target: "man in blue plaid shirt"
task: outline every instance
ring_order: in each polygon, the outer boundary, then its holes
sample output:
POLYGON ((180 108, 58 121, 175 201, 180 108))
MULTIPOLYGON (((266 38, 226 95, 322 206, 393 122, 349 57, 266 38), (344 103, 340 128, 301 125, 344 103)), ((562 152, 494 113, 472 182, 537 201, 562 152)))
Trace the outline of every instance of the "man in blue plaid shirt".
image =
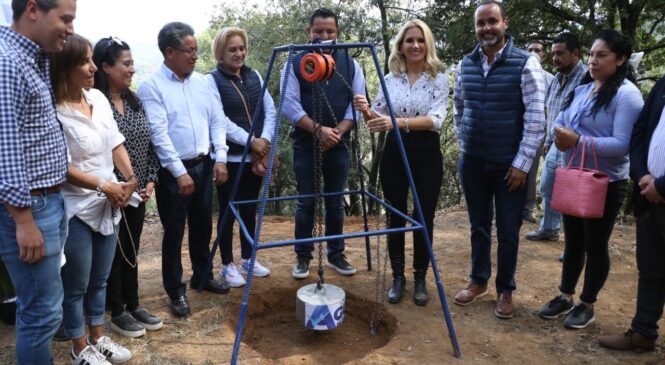
POLYGON ((13 22, 10 27, 0 27, 0 84, 3 88, 0 98, 0 256, 17 291, 16 352, 17 364, 44 364, 53 363, 50 351, 51 339, 61 322, 63 293, 60 276, 61 252, 67 233, 67 223, 60 189, 66 178, 67 170, 67 154, 64 136, 57 121, 50 78, 50 66, 47 52, 62 51, 67 36, 72 34, 76 8, 76 0, 12 0, 13 22))
POLYGON ((565 32, 556 37, 553 41, 552 48, 553 63, 558 72, 555 76, 547 91, 545 104, 547 127, 547 134, 543 150, 546 156, 545 163, 540 182, 540 193, 543 199, 543 216, 538 229, 527 234, 526 239, 534 241, 550 240, 558 242, 561 219, 561 214, 551 208, 551 201, 556 167, 562 166, 562 154, 553 144, 551 128, 564 103, 572 91, 579 85, 580 81, 587 71, 587 67, 581 59, 580 43, 577 36, 569 32, 565 32))

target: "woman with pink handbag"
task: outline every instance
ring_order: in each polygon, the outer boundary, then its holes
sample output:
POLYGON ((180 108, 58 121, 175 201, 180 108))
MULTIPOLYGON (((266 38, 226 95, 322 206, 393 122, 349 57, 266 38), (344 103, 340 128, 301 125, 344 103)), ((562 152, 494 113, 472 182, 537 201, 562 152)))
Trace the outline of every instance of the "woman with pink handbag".
MULTIPOLYGON (((578 204, 595 205, 602 203, 603 210, 599 218, 581 218, 599 215, 588 215, 581 209, 563 212, 565 247, 561 280, 559 288, 560 294, 543 306, 538 315, 545 319, 553 319, 565 314, 564 327, 572 329, 584 328, 595 320, 594 303, 608 276, 610 264, 608 245, 615 221, 626 195, 629 166, 628 154, 632 130, 643 106, 642 96, 635 84, 634 70, 628 62, 632 52, 630 40, 617 30, 607 29, 596 34, 589 55, 589 71, 571 95, 554 124, 553 131, 557 148, 564 152, 564 159, 570 162, 568 166, 583 167, 584 160, 596 162, 596 166, 588 163, 602 175, 606 174, 609 181, 604 201, 584 201, 586 197, 579 196, 578 204), (578 280, 584 268, 584 283, 578 304, 574 305, 573 296, 578 280)), ((554 179, 556 191, 559 171, 554 179)), ((561 186, 564 179, 560 179, 560 190, 568 189, 561 186)), ((559 196, 571 195, 569 190, 559 196)), ((585 184, 589 182, 580 180, 579 184, 585 184)))

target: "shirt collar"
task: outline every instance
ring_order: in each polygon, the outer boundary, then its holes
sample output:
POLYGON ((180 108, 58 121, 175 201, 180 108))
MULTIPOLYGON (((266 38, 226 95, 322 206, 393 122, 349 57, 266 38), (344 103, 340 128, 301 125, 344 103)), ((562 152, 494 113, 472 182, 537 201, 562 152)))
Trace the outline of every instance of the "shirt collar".
POLYGON ((165 63, 162 63, 161 66, 160 70, 164 76, 170 80, 174 81, 183 82, 187 80, 192 75, 190 74, 185 77, 185 80, 181 80, 165 63))
POLYGON ((570 72, 569 74, 565 74, 561 72, 557 73, 556 78, 560 85, 563 86, 563 80, 569 81, 569 80, 577 74, 583 71, 584 71, 585 65, 583 61, 579 60, 578 62, 570 72))
MULTIPOLYGON (((495 61, 500 58, 501 58, 502 53, 505 49, 508 44, 508 39, 506 39, 506 41, 501 49, 495 53, 494 58, 495 61)), ((488 58, 485 54, 482 48, 483 47, 479 47, 479 52, 481 59, 482 62, 488 62, 488 58)))

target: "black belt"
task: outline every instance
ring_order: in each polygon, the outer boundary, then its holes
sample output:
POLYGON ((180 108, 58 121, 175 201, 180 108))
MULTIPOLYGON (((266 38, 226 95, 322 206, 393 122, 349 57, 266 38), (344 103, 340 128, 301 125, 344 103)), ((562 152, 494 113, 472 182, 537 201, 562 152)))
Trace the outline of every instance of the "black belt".
POLYGON ((207 154, 202 154, 192 159, 185 160, 181 160, 183 164, 186 168, 190 168, 194 167, 208 158, 210 156, 207 154))

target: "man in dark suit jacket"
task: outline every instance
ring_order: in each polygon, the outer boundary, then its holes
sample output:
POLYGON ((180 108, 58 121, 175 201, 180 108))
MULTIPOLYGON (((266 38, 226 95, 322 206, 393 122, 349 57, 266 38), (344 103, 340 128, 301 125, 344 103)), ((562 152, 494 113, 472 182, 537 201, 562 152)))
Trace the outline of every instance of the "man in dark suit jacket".
MULTIPOLYGON (((665 78, 662 78, 652 89, 639 119, 633 130, 630 151, 630 176, 636 183, 634 193, 634 211, 636 218, 637 244, 636 253, 639 276, 636 314, 632 322, 631 329, 621 335, 599 337, 599 343, 606 347, 619 350, 653 350, 658 333, 658 321, 662 316, 665 300, 665 238, 665 78)), ((665 365, 664 359, 657 365, 665 365)))

